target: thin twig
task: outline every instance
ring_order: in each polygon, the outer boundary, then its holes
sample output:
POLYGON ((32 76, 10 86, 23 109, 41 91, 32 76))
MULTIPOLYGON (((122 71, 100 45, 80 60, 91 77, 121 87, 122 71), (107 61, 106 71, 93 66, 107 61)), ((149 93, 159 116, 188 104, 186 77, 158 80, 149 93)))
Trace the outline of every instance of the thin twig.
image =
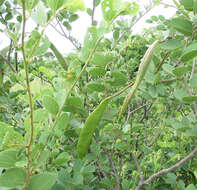
POLYGON ((190 80, 191 80, 195 72, 196 58, 193 59, 192 71, 190 76, 190 80))
POLYGON ((7 63, 11 70, 15 73, 17 73, 13 66, 11 64, 8 59, 6 59, 0 52, 0 57, 7 63))
POLYGON ((91 20, 91 24, 93 27, 94 22, 94 18, 95 10, 95 0, 93 0, 93 6, 91 20))
POLYGON ((166 52, 161 62, 157 68, 156 71, 157 73, 159 71, 161 67, 164 63, 169 54, 169 52, 166 52))
POLYGON ((156 173, 151 176, 146 180, 145 181, 141 180, 140 181, 136 189, 136 190, 140 190, 144 185, 148 185, 149 184, 156 178, 163 174, 169 173, 169 172, 173 171, 178 168, 186 162, 194 157, 197 153, 197 148, 195 148, 191 153, 181 160, 172 166, 172 167, 164 169, 156 173))

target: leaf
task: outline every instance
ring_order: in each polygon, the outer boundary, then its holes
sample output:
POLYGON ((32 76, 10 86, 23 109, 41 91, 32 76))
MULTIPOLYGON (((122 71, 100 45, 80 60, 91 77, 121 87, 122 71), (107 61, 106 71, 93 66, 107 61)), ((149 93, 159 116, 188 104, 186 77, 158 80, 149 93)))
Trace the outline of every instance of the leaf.
POLYGON ((73 96, 72 98, 72 96, 68 98, 66 102, 66 105, 69 105, 74 107, 81 108, 83 105, 83 100, 79 97, 73 96))
POLYGON ((181 59, 183 62, 190 61, 188 60, 192 59, 197 56, 197 43, 194 43, 190 45, 183 51, 182 57, 181 55, 181 59))
POLYGON ((182 43, 184 42, 177 39, 170 39, 168 40, 167 40, 161 44, 161 48, 167 50, 173 50, 183 47, 184 44, 182 43))
POLYGON ((60 166, 64 164, 73 158, 66 152, 62 152, 62 153, 58 155, 58 157, 54 160, 54 164, 60 166))
POLYGON ((180 77, 186 73, 188 72, 188 71, 187 67, 183 66, 178 66, 180 67, 176 67, 176 68, 172 70, 173 74, 174 74, 178 77, 180 77))
POLYGON ((51 43, 50 48, 52 50, 60 64, 64 70, 67 70, 68 68, 68 66, 65 60, 62 55, 57 49, 53 43, 51 43))
POLYGON ((26 178, 26 170, 23 168, 13 168, 6 170, 5 173, 3 173, 0 177, 0 186, 2 187, 15 188, 13 187, 23 186, 25 184, 26 178))
POLYGON ((92 64, 99 67, 105 67, 107 63, 111 62, 114 58, 114 55, 111 53, 107 53, 103 54, 105 53, 96 52, 94 55, 93 60, 92 58, 91 64, 92 64))
POLYGON ((68 0, 67 2, 66 0, 65 6, 69 11, 74 12, 78 10, 85 11, 86 9, 85 4, 83 0, 68 0))
POLYGON ((179 0, 181 5, 183 5, 186 10, 191 11, 193 10, 193 0, 179 0))
POLYGON ((83 185, 83 176, 80 174, 76 174, 73 176, 72 183, 74 185, 83 185))
POLYGON ((57 122, 57 125, 58 129, 65 130, 67 127, 67 123, 68 125, 69 118, 67 113, 62 113, 57 122))
POLYGON ((10 168, 15 167, 15 163, 19 161, 17 157, 18 151, 15 149, 10 149, 8 150, 7 150, 0 152, 0 168, 10 168))
POLYGON ((195 125, 192 129, 186 130, 185 134, 190 137, 197 137, 197 125, 195 125))
POLYGON ((43 37, 39 47, 37 48, 33 54, 35 56, 40 56, 46 53, 46 52, 51 45, 51 44, 47 37, 44 38, 43 37))
POLYGON ((197 72, 196 75, 195 73, 190 81, 190 86, 194 88, 196 88, 197 86, 197 72))
POLYGON ((102 11, 104 19, 108 22, 112 21, 116 16, 122 12, 127 10, 127 8, 130 8, 130 3, 126 2, 124 3, 123 1, 119 0, 104 0, 102 3, 102 11))
POLYGON ((38 24, 42 26, 45 26, 47 22, 47 19, 46 8, 42 2, 40 1, 36 10, 36 11, 33 12, 32 15, 33 20, 38 24))
POLYGON ((172 27, 179 32, 187 36, 191 36, 193 31, 193 27, 191 21, 188 20, 182 17, 179 17, 171 19, 170 24, 171 22, 171 27, 172 27))
POLYGON ((123 73, 119 71, 113 71, 111 74, 111 75, 113 78, 114 79, 112 83, 114 85, 118 85, 116 86, 121 85, 122 85, 126 83, 128 79, 126 74, 123 73))
POLYGON ((35 8, 36 5, 38 4, 39 0, 25 0, 25 5, 27 10, 28 10, 30 14, 31 16, 32 9, 35 8))
POLYGON ((94 91, 99 92, 103 92, 105 89, 105 85, 100 82, 94 81, 92 81, 88 83, 86 87, 87 87, 87 91, 91 93, 92 92, 96 92, 94 91))
POLYGON ((177 178, 175 174, 173 173, 169 173, 168 172, 167 177, 164 178, 164 179, 167 184, 172 184, 170 185, 176 184, 176 178, 177 178))
POLYGON ((30 183, 28 189, 29 190, 50 190, 52 186, 55 182, 55 177, 48 173, 42 173, 44 174, 35 175, 30 178, 30 183))
POLYGON ((54 13, 63 5, 64 1, 65 0, 48 0, 47 4, 48 4, 51 9, 52 9, 54 13))
POLYGON ((193 9, 194 13, 197 13, 197 0, 193 0, 193 9))
POLYGON ((52 114, 55 115, 57 114, 59 110, 59 106, 57 102, 56 103, 55 99, 50 96, 44 96, 43 99, 43 103, 44 107, 52 114))
POLYGON ((4 2, 6 0, 0 0, 0 7, 4 2))
POLYGON ((97 126, 98 126, 100 121, 107 106, 111 99, 111 97, 107 97, 109 98, 104 99, 88 117, 85 122, 83 129, 81 130, 77 146, 77 151, 80 158, 84 157, 87 152, 91 142, 92 138, 93 135, 95 131, 97 126))
POLYGON ((192 184, 190 184, 190 186, 189 184, 185 190, 197 190, 197 188, 192 184))
POLYGON ((76 21, 79 17, 77 14, 73 14, 69 17, 69 21, 72 22, 76 21))
POLYGON ((197 96, 186 96, 188 97, 183 97, 183 101, 187 102, 188 103, 197 102, 197 96))
POLYGON ((101 77, 105 75, 106 74, 106 70, 104 68, 98 67, 92 67, 88 69, 89 76, 90 75, 94 77, 98 77, 101 76, 101 77))

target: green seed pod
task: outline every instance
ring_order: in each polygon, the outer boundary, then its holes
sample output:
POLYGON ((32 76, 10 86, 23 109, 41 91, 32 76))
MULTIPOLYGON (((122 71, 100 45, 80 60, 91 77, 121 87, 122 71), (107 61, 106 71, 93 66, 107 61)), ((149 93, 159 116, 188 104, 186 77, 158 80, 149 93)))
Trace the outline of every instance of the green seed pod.
POLYGON ((98 125, 109 102, 111 100, 112 96, 105 98, 94 111, 90 114, 85 122, 83 129, 81 131, 77 147, 78 154, 80 158, 83 158, 87 152, 91 142, 91 140, 96 128, 98 125))
POLYGON ((122 114, 123 114, 127 107, 132 97, 134 96, 135 92, 143 79, 144 76, 152 59, 153 54, 156 47, 159 42, 157 39, 148 49, 145 54, 141 61, 141 64, 140 64, 137 76, 135 83, 132 87, 129 93, 124 100, 123 105, 122 105, 119 113, 118 120, 119 121, 122 114))

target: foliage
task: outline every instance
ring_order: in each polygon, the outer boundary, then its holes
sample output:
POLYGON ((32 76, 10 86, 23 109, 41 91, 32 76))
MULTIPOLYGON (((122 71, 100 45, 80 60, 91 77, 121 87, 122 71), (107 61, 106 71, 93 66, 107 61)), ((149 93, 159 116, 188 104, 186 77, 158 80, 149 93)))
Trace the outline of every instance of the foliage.
POLYGON ((177 11, 173 18, 167 19, 162 15, 150 17, 146 22, 155 25, 139 34, 134 34, 130 32, 138 21, 154 7, 160 4, 167 6, 164 1, 154 0, 144 9, 139 6, 137 1, 105 0, 93 0, 93 7, 86 9, 83 0, 39 0, 0 0, 0 21, 4 29, 0 30, 10 38, 10 46, 0 50, 0 151, 0 188, 14 190, 63 190, 67 189, 76 190, 109 190, 170 189, 193 190, 197 189, 197 160, 196 156, 197 130, 197 85, 196 62, 197 49, 196 22, 197 0, 187 0, 173 1, 177 11), (75 47, 77 50, 64 56, 45 34, 45 30, 49 24, 75 47), (82 45, 72 35, 72 25, 79 17, 79 11, 86 11, 91 20, 91 25, 87 31, 82 45), (94 16, 97 9, 101 9, 103 18, 101 22, 96 21, 94 16), (124 99, 129 96, 130 87, 135 90, 135 95, 124 104, 124 99), (37 24, 28 34, 27 29, 29 20, 37 24), (148 57, 146 52, 154 49, 148 48, 155 40, 158 44, 148 57), (149 67, 142 66, 146 57, 149 67), (121 106, 124 106, 124 111, 118 116, 121 106), (60 31, 55 27, 54 22, 59 26, 60 31))

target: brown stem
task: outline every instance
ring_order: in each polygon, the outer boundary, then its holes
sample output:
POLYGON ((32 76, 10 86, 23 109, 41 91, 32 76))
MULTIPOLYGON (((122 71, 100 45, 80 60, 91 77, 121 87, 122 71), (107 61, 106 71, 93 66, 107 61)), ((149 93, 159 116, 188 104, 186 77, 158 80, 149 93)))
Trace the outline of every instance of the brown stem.
POLYGON ((0 54, 0 57, 7 63, 11 70, 15 73, 17 73, 13 66, 11 64, 9 60, 4 57, 4 56, 0 54))
POLYGON ((169 173, 170 172, 176 169, 182 165, 186 162, 194 157, 197 153, 197 149, 196 147, 193 151, 184 158, 172 166, 172 167, 164 169, 156 173, 151 176, 146 180, 145 181, 141 180, 140 181, 136 189, 136 190, 140 190, 144 185, 148 185, 150 183, 156 178, 163 174, 169 173))
POLYGON ((169 52, 167 52, 164 56, 161 62, 157 68, 156 71, 157 73, 159 71, 161 67, 164 63, 169 54, 169 52))

